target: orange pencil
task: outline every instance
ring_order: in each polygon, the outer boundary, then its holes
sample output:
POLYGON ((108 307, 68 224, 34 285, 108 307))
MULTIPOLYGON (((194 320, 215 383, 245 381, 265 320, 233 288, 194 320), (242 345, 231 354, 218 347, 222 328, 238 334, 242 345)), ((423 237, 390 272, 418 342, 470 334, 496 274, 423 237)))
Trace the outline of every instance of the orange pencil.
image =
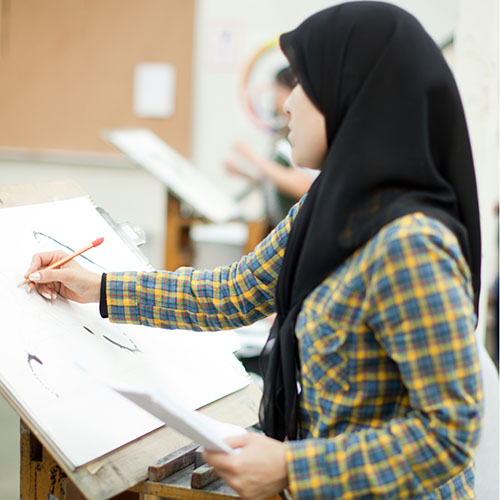
MULTIPOLYGON (((79 250, 56 262, 43 269, 55 269, 67 263, 76 257, 89 250, 100 245, 104 240, 103 236, 93 241, 93 242, 79 250)), ((18 285, 18 287, 26 284, 30 282, 27 275, 25 276, 25 280, 18 285)))

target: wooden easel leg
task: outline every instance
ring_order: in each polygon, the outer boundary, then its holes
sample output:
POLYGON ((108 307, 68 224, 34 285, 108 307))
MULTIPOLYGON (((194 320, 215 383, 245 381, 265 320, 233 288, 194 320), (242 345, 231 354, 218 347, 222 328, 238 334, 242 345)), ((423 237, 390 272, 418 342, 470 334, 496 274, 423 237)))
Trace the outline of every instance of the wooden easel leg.
POLYGON ((179 267, 191 265, 193 254, 193 250, 189 235, 189 229, 194 220, 183 217, 180 212, 180 201, 172 193, 168 192, 167 207, 167 221, 165 251, 165 260, 164 269, 173 271, 179 267))
MULTIPOLYGON (((47 498, 59 500, 69 500, 66 494, 66 475, 26 426, 21 421, 21 433, 20 444, 21 448, 20 473, 20 496, 21 500, 43 499, 47 498)), ((79 497, 71 497, 71 500, 79 500, 85 498, 81 496, 79 497)))
POLYGON ((34 484, 33 469, 31 465, 33 461, 41 461, 42 453, 42 446, 34 437, 26 426, 20 420, 20 496, 21 500, 31 500, 34 496, 34 484))
MULTIPOLYGON (((66 475, 27 427, 21 421, 20 438, 21 455, 20 464, 20 500, 46 499, 53 500, 87 500, 71 480, 66 475)), ((155 500, 160 497, 153 497, 149 495, 144 495, 131 491, 127 491, 115 496, 112 500, 155 500)))
POLYGON ((63 494, 62 498, 57 500, 87 500, 80 492, 76 486, 72 482, 69 478, 66 477, 64 483, 63 494))
POLYGON ((266 219, 261 219, 248 222, 248 238, 247 242, 245 246, 245 254, 252 252, 257 245, 259 243, 265 238, 268 233, 268 223, 266 219))

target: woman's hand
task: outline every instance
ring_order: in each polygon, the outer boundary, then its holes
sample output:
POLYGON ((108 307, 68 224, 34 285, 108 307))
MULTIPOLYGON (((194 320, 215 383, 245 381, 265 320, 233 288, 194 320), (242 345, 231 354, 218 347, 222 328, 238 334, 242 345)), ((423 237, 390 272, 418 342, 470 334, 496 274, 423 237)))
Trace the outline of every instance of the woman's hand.
POLYGON ((204 460, 215 468, 220 477, 240 495, 243 500, 257 500, 269 498, 285 489, 288 484, 288 476, 285 458, 285 445, 281 442, 265 436, 251 433, 226 439, 226 442, 233 448, 238 448, 240 452, 232 454, 204 450, 203 456, 204 460))
POLYGON ((39 253, 34 255, 31 264, 26 273, 29 280, 28 287, 28 292, 32 292, 36 288, 39 293, 48 300, 55 298, 58 294, 68 299, 81 303, 99 302, 100 298, 100 291, 101 275, 88 271, 73 260, 58 269, 45 270, 46 267, 68 256, 67 254, 61 251, 39 253))

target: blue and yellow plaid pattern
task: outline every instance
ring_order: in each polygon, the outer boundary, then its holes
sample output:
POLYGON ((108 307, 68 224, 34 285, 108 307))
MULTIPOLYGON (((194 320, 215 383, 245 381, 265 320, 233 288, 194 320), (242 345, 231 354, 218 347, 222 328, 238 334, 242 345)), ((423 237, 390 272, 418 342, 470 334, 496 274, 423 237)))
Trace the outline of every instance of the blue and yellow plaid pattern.
MULTIPOLYGON (((474 333, 475 319, 469 270, 454 235, 441 223, 417 212, 400 218, 386 226, 313 291, 305 301, 297 320, 296 331, 301 359, 300 440, 286 443, 290 491, 294 498, 390 499, 472 499, 474 479, 472 457, 479 436, 482 398, 480 371, 474 333)), ((217 330, 249 324, 274 312, 274 291, 291 224, 298 210, 297 204, 288 216, 252 253, 233 265, 205 272, 183 267, 176 272, 110 273, 107 277, 106 291, 109 317, 114 322, 140 323, 151 326, 200 330, 217 330)))

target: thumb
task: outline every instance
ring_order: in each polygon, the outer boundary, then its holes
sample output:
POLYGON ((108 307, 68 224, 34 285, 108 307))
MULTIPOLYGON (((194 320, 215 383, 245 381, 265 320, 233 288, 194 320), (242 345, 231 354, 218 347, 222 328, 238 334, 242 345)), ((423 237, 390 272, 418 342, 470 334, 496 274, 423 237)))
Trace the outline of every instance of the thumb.
POLYGON ((231 448, 241 448, 245 446, 249 443, 251 439, 251 435, 247 431, 247 433, 237 435, 229 437, 224 440, 231 448))
POLYGON ((48 269, 46 270, 40 270, 29 275, 28 279, 36 283, 47 283, 56 282, 67 283, 71 281, 71 271, 63 269, 48 269))

